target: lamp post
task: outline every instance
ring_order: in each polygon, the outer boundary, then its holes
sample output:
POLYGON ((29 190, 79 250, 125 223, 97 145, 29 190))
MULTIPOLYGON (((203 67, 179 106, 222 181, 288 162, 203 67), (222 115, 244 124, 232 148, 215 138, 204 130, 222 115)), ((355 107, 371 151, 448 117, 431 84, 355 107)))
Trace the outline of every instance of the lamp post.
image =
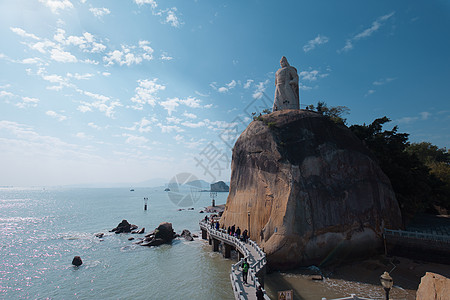
POLYGON ((217 192, 210 192, 210 197, 212 200, 212 207, 215 207, 215 201, 214 197, 217 196, 217 192))
POLYGON ((248 236, 250 236, 250 211, 247 212, 248 218, 248 227, 247 225, 248 229, 248 236))
POLYGON ((388 272, 384 272, 380 277, 380 281, 382 285, 385 290, 386 294, 386 300, 389 300, 389 294, 391 287, 392 289, 393 284, 393 280, 391 276, 390 276, 388 272))
POLYGON ((146 197, 144 197, 144 210, 146 211, 147 210, 147 206, 148 198, 146 197))

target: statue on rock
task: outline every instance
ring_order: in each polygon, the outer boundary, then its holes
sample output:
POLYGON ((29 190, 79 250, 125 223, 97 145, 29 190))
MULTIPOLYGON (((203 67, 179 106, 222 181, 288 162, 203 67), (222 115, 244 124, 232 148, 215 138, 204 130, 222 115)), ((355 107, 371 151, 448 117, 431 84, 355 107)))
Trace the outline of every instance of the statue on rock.
POLYGON ((289 109, 300 109, 299 102, 299 78, 297 74, 297 68, 290 66, 285 56, 283 56, 280 61, 281 68, 277 70, 275 77, 275 84, 276 88, 275 92, 273 108, 273 112, 275 111, 289 109))

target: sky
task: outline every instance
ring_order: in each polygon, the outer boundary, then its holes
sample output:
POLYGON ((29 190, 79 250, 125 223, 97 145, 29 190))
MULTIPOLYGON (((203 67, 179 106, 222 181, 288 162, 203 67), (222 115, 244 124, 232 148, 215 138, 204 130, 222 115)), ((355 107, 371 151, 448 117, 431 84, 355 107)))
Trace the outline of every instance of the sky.
POLYGON ((368 123, 385 115, 392 120, 385 129, 398 125, 399 131, 409 133, 411 142, 427 141, 440 147, 450 148, 450 1, 389 1, 329 0, 320 1, 120 0, 9 0, 0 3, 0 186, 46 186, 91 183, 140 182, 154 178, 169 179, 184 171, 208 182, 229 181, 232 148, 236 139, 251 121, 251 113, 272 107, 274 92, 274 76, 283 55, 299 72, 301 107, 323 101, 330 106, 344 105, 350 108, 347 125, 368 123))

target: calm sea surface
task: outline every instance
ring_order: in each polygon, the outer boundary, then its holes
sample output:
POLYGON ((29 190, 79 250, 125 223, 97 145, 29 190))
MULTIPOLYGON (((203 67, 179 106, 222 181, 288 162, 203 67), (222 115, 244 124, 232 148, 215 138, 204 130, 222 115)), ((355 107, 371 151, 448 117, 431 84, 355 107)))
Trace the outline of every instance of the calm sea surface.
MULTIPOLYGON (((46 298, 65 299, 234 299, 229 278, 229 270, 233 261, 222 258, 220 254, 211 252, 208 244, 200 240, 193 242, 175 240, 173 244, 152 248, 135 245, 127 238, 139 235, 107 233, 123 219, 142 227, 148 232, 164 221, 171 222, 175 231, 179 233, 185 228, 195 233, 199 231, 198 220, 205 216, 198 211, 210 203, 209 193, 200 193, 200 198, 193 206, 195 210, 177 211, 178 207, 173 204, 162 189, 137 188, 132 192, 125 188, 92 189, 40 188, 1 188, 0 193, 0 299, 46 298), (75 255, 81 256, 84 264, 78 268, 70 264, 75 255), (144 197, 149 197, 149 210, 143 211, 144 197), (104 232, 103 242, 93 234, 104 232)), ((219 193, 217 203, 225 203, 228 193, 219 193)))
MULTIPOLYGON (((133 193, 126 188, 89 189, 75 188, 0 188, 0 299, 200 299, 234 299, 229 278, 230 265, 236 260, 224 259, 220 253, 213 253, 207 242, 197 239, 193 242, 174 240, 173 244, 150 248, 137 245, 127 239, 139 235, 108 233, 123 219, 151 231, 162 222, 171 222, 177 234, 186 228, 195 234, 199 232, 198 220, 204 217, 199 211, 210 204, 210 193, 197 193, 198 200, 190 206, 196 209, 179 211, 179 207, 172 203, 162 188, 136 188, 133 193), (84 264, 80 267, 71 266, 71 261, 75 255, 81 256, 84 264), (149 198, 149 209, 144 211, 144 197, 149 198), (93 235, 100 232, 106 233, 102 241, 93 235)), ((376 299, 383 298, 383 292, 379 286, 350 281, 328 279, 320 282, 314 282, 307 276, 299 274, 272 273, 266 276, 266 288, 271 298, 276 299, 277 290, 293 289, 300 300, 344 297, 354 292, 360 296, 369 295, 376 299)), ((415 299, 397 288, 396 299, 415 299)), ((225 203, 228 193, 218 193, 216 204, 225 203)))

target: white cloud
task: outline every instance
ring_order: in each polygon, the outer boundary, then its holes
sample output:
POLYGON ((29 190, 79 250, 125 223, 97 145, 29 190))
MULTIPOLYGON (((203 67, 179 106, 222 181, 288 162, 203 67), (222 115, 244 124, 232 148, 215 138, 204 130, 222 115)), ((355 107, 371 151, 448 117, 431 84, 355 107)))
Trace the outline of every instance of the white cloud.
POLYGON ((205 127, 206 125, 206 123, 202 121, 197 122, 195 123, 187 121, 184 122, 180 124, 182 124, 182 125, 190 128, 194 128, 205 127))
POLYGON ((164 125, 160 123, 158 123, 157 126, 161 128, 162 133, 171 133, 172 131, 179 132, 183 132, 184 130, 178 126, 176 125, 164 125))
POLYGON ((93 77, 95 75, 90 73, 81 74, 77 73, 73 74, 71 73, 67 73, 67 77, 72 78, 74 78, 78 80, 87 80, 93 77))
POLYGON ((192 108, 200 108, 201 106, 201 100, 198 99, 194 97, 188 97, 185 99, 181 99, 177 97, 173 98, 166 98, 168 99, 159 103, 162 106, 167 110, 169 115, 171 115, 173 111, 175 111, 177 107, 181 105, 185 105, 192 108))
POLYGON ((13 93, 5 91, 0 91, 0 97, 14 97, 15 95, 13 93))
POLYGON ((375 94, 375 90, 368 90, 366 94, 363 96, 366 97, 373 94, 374 92, 375 94))
POLYGON ((135 105, 132 107, 135 109, 142 110, 144 105, 148 104, 154 107, 156 102, 159 98, 155 95, 159 92, 157 91, 165 90, 165 86, 157 83, 158 78, 154 78, 153 80, 143 79, 145 80, 138 80, 139 86, 135 90, 135 96, 130 99, 135 105))
MULTIPOLYGON (((224 93, 227 92, 232 89, 237 85, 237 82, 234 80, 231 81, 231 82, 222 87, 217 88, 217 89, 220 93, 224 93)), ((211 86, 216 89, 215 83, 213 83, 209 86, 211 86)))
POLYGON ((175 108, 179 106, 180 99, 176 98, 167 98, 167 100, 160 102, 160 105, 164 107, 168 112, 169 115, 171 115, 173 111, 174 111, 177 109, 175 108))
POLYGON ((312 40, 308 41, 309 42, 305 45, 303 47, 304 52, 308 52, 316 48, 316 46, 327 43, 329 41, 328 37, 324 36, 321 36, 320 33, 317 37, 312 40))
POLYGON ((408 124, 414 122, 418 120, 418 117, 404 117, 399 119, 398 118, 397 123, 402 124, 408 124))
POLYGON ((124 141, 128 144, 136 145, 137 146, 141 146, 148 143, 149 140, 146 138, 142 136, 138 136, 129 134, 124 134, 121 136, 127 137, 126 141, 124 141))
POLYGON ((80 89, 76 89, 79 93, 87 96, 95 100, 91 102, 84 101, 80 101, 80 104, 77 109, 82 112, 90 112, 96 109, 101 112, 105 114, 108 118, 113 118, 115 113, 115 108, 122 106, 119 100, 112 100, 110 97, 86 91, 80 89))
POLYGON ((266 86, 269 82, 269 80, 266 80, 266 81, 258 83, 254 92, 252 96, 255 99, 260 99, 263 95, 265 91, 266 87, 266 86))
POLYGON ((377 80, 373 82, 373 85, 384 85, 397 79, 398 78, 383 78, 378 80, 377 80))
POLYGON ((161 60, 165 60, 168 61, 173 59, 174 58, 170 56, 169 57, 167 53, 162 53, 164 54, 161 54, 160 58, 161 60))
POLYGON ((353 49, 353 43, 361 39, 369 37, 380 28, 383 24, 383 22, 387 20, 393 16, 395 12, 390 13, 382 16, 376 19, 372 24, 372 26, 359 33, 355 35, 351 38, 346 40, 346 44, 345 45, 342 49, 338 50, 338 53, 350 51, 349 50, 353 49))
POLYGON ((101 130, 101 127, 92 122, 91 122, 87 124, 89 125, 88 126, 92 128, 97 130, 101 130))
POLYGON ((90 8, 89 11, 91 11, 95 17, 100 18, 106 15, 110 14, 110 10, 107 8, 90 8))
POLYGON ((80 139, 92 139, 93 137, 86 134, 87 133, 81 132, 79 132, 75 134, 75 138, 76 137, 80 139))
POLYGON ((183 116, 184 116, 191 119, 196 119, 197 117, 195 114, 191 113, 189 113, 185 111, 183 114, 183 116))
POLYGON ((180 118, 172 117, 166 117, 167 122, 170 123, 179 124, 182 120, 180 118))
POLYGON ((244 85, 244 87, 243 85, 244 89, 246 89, 250 88, 251 84, 255 81, 251 79, 248 79, 244 85))
POLYGON ((183 23, 183 22, 179 20, 178 16, 176 15, 177 9, 176 7, 171 7, 173 8, 162 10, 158 11, 160 12, 155 13, 156 15, 165 16, 163 23, 169 24, 174 27, 180 27, 183 23))
POLYGON ((202 101, 194 97, 188 97, 188 98, 180 100, 180 103, 192 108, 199 108, 201 107, 200 102, 202 101))
POLYGON ((24 30, 22 28, 14 27, 10 27, 10 30, 22 37, 31 38, 35 40, 40 40, 40 38, 33 34, 28 33, 24 30))
POLYGON ((68 0, 38 0, 45 5, 50 8, 50 9, 53 13, 58 14, 60 9, 61 10, 69 9, 73 8, 73 4, 68 0))
POLYGON ((30 97, 23 97, 21 98, 22 102, 19 102, 15 105, 20 108, 32 107, 36 107, 39 101, 39 99, 30 97))
POLYGON ((58 121, 63 121, 67 119, 67 117, 63 115, 57 113, 54 111, 50 110, 46 112, 46 116, 47 115, 54 118, 58 119, 58 121))
POLYGON ((149 4, 150 4, 150 5, 154 10, 157 6, 157 4, 155 0, 134 0, 136 4, 140 5, 149 4))
POLYGON ((122 50, 116 50, 108 52, 103 58, 104 61, 107 62, 107 65, 112 65, 116 64, 129 66, 133 64, 140 64, 144 60, 148 61, 153 59, 153 55, 154 50, 149 46, 150 42, 144 40, 139 42, 139 47, 134 46, 130 46, 122 45, 122 50))
POLYGON ((427 120, 432 114, 428 112, 422 112, 420 113, 422 120, 427 120))
POLYGON ((51 50, 51 59, 52 59, 58 62, 65 62, 63 63, 72 62, 77 62, 77 60, 75 56, 68 52, 60 50, 61 49, 55 48, 51 50))

